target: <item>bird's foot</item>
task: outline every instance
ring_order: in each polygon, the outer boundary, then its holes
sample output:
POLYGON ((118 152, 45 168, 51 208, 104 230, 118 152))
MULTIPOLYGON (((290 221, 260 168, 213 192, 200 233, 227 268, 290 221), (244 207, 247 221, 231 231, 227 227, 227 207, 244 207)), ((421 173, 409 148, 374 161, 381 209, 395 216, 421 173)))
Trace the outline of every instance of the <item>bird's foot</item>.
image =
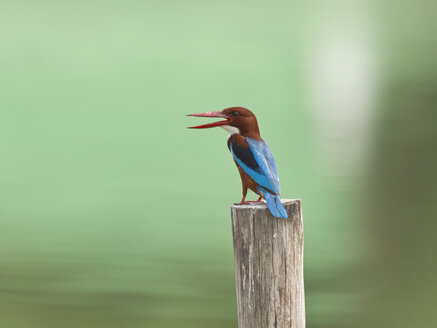
POLYGON ((247 201, 242 201, 238 203, 234 203, 234 205, 247 205, 251 204, 247 201))
POLYGON ((247 205, 249 204, 246 200, 245 202, 246 195, 243 195, 243 197, 240 203, 234 203, 234 205, 247 205))
POLYGON ((257 199, 259 200, 253 201, 246 201, 244 196, 242 200, 240 203, 234 203, 234 205, 249 205, 251 203, 257 203, 261 202, 262 198, 262 196, 261 196, 257 199))
POLYGON ((262 198, 262 196, 261 196, 255 201, 246 201, 249 203, 257 203, 261 202, 262 198))

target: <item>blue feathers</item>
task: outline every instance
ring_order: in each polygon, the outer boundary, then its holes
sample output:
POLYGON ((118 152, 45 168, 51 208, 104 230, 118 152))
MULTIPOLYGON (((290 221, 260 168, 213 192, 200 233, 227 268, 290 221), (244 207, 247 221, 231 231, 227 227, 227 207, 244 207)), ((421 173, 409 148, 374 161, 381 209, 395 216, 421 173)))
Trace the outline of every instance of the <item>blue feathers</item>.
POLYGON ((280 189, 279 178, 275 161, 273 156, 269 147, 263 140, 259 141, 254 140, 246 137, 246 140, 249 145, 252 152, 261 170, 265 176, 268 181, 269 186, 261 184, 261 185, 278 194, 280 193, 280 189))
POLYGON ((259 166, 256 168, 251 168, 247 162, 245 162, 235 154, 231 143, 231 151, 236 161, 245 172, 258 184, 264 186, 268 189, 272 190, 273 192, 276 188, 275 186, 272 182, 265 174, 260 168, 259 166))
POLYGON ((267 203, 267 205, 269 209, 273 216, 278 217, 284 218, 288 218, 288 215, 281 201, 280 196, 272 194, 260 186, 258 189, 262 192, 267 203))
POLYGON ((230 142, 230 149, 236 162, 258 185, 258 192, 263 194, 269 209, 273 216, 278 217, 287 218, 288 216, 279 196, 280 190, 279 178, 275 161, 268 145, 262 140, 259 141, 246 137, 245 139, 250 148, 239 146, 232 142, 230 142))

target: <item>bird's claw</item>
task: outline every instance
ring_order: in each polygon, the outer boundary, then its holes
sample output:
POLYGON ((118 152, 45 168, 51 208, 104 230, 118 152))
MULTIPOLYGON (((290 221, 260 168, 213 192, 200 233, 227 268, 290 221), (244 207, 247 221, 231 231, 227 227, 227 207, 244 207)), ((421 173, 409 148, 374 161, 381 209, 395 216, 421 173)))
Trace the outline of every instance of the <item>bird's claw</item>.
POLYGON ((247 201, 243 199, 240 203, 234 203, 234 205, 249 205, 251 203, 260 203, 262 199, 262 197, 259 197, 258 200, 254 201, 247 201))

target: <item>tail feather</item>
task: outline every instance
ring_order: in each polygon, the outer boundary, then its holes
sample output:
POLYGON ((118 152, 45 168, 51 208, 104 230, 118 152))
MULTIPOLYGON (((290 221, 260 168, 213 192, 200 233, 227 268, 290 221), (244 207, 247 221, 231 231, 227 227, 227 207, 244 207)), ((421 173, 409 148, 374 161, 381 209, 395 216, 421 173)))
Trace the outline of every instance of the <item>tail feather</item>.
POLYGON ((260 191, 262 191, 268 207, 273 216, 278 217, 284 218, 288 218, 288 215, 281 201, 280 196, 271 194, 266 190, 264 188, 260 187, 260 191))
POLYGON ((279 213, 280 213, 280 217, 285 218, 285 219, 288 218, 288 215, 286 210, 281 201, 281 200, 280 196, 275 196, 276 203, 276 207, 279 213))

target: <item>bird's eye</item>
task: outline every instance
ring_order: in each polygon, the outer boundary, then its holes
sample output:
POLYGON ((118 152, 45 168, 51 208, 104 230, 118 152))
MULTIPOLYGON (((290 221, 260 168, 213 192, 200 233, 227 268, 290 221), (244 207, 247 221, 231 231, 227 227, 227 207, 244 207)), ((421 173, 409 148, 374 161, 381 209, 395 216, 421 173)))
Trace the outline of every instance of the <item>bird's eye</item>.
POLYGON ((234 116, 238 116, 240 114, 236 111, 235 111, 231 114, 234 116))

